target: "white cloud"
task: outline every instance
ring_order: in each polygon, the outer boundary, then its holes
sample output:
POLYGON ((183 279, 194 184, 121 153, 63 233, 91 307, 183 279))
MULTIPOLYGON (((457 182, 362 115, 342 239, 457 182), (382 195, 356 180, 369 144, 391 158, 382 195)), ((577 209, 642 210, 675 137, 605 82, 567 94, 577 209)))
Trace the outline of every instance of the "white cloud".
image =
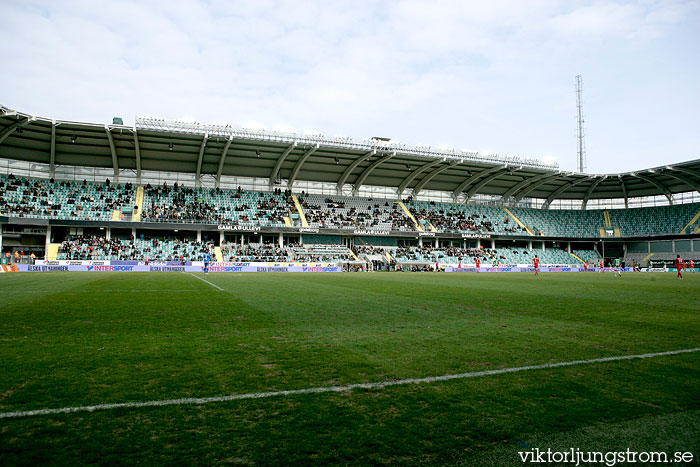
MULTIPOLYGON (((591 159, 611 148, 596 146, 596 141, 614 142, 615 129, 595 128, 596 112, 615 113, 631 127, 647 128, 639 109, 628 109, 634 102, 617 103, 620 82, 634 91, 650 88, 648 83, 676 79, 667 92, 683 92, 683 99, 642 105, 658 119, 681 115, 688 123, 698 123, 698 62, 697 1, 567 2, 562 0, 477 2, 461 1, 336 1, 328 3, 288 1, 159 1, 87 2, 0 2, 0 23, 6 38, 0 57, 5 72, 0 75, 0 102, 7 106, 52 117, 103 122, 118 114, 128 121, 137 113, 175 117, 186 114, 198 121, 225 121, 237 125, 266 122, 274 129, 317 128, 326 134, 349 134, 359 139, 380 133, 409 143, 420 140, 452 147, 489 147, 502 154, 552 154, 575 165, 573 75, 583 73, 586 80, 586 112, 590 119, 591 159), (656 43, 686 52, 673 61, 654 48, 656 43), (663 61, 664 71, 650 77, 647 60, 663 61)), ((673 150, 689 153, 700 141, 669 128, 661 137, 684 145, 673 150)), ((630 152, 630 163, 638 164, 641 144, 630 152)), ((600 159, 610 165, 612 156, 600 159)))

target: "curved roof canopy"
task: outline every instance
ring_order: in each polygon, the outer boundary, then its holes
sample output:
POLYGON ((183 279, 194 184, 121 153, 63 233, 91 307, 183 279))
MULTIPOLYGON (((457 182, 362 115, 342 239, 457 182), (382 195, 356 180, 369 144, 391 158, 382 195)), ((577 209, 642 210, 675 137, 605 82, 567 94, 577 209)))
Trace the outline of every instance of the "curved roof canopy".
POLYGON ((671 203, 673 194, 700 190, 700 160, 692 161, 644 170, 617 174, 587 174, 560 171, 554 166, 530 159, 493 157, 455 151, 444 151, 398 145, 379 139, 358 143, 345 139, 243 130, 220 125, 189 124, 158 119, 137 117, 136 126, 106 125, 53 120, 24 114, 0 107, 0 158, 55 165, 71 165, 114 169, 115 175, 122 169, 134 170, 139 177, 142 170, 193 173, 198 181, 202 175, 228 176, 268 178, 272 187, 281 181, 316 181, 336 184, 340 190, 345 184, 352 185, 355 193, 364 185, 395 187, 401 193, 437 190, 452 192, 455 199, 468 200, 478 194, 502 196, 507 203, 527 197, 545 199, 545 207, 557 199, 581 200, 585 204, 592 199, 625 199, 646 196, 666 196, 671 203))

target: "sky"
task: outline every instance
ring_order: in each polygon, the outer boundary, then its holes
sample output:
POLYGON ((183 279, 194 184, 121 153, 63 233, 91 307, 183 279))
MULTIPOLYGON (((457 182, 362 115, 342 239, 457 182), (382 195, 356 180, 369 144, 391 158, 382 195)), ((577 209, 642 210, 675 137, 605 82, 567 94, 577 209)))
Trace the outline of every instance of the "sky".
POLYGON ((0 53, 0 105, 29 114, 64 120, 109 123, 118 115, 130 126, 138 114, 251 128, 352 137, 358 141, 375 136, 388 137, 397 142, 557 161, 562 170, 576 170, 577 148, 576 75, 582 75, 587 169, 589 173, 620 173, 700 158, 700 0, 586 1, 548 0, 459 1, 167 0, 142 1, 0 0, 0 29, 4 34, 0 53))

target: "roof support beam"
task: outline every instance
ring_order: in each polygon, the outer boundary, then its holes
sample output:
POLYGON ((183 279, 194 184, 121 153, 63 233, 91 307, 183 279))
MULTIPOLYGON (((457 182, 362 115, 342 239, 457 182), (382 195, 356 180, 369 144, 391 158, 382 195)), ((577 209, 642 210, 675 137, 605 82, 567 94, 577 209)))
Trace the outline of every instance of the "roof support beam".
POLYGON ((373 170, 381 164, 395 156, 397 152, 392 152, 377 160, 371 164, 359 175, 354 184, 353 191, 353 196, 357 196, 360 188, 366 179, 373 170))
POLYGON ((507 166, 503 166, 497 171, 490 170, 492 173, 476 184, 468 191, 465 199, 465 203, 468 203, 471 198, 480 190, 489 183, 495 179, 502 175, 510 172, 510 170, 507 166))
POLYGON ((666 175, 680 181, 690 187, 694 191, 700 192, 700 183, 695 182, 689 178, 684 175, 682 175, 673 172, 674 168, 664 173, 666 175))
POLYGON ((401 198, 403 192, 410 183, 422 172, 438 165, 443 161, 439 159, 423 165, 416 170, 410 173, 401 183, 398 188, 398 197, 401 198))
POLYGON ((138 184, 142 183, 141 182, 141 157, 140 148, 137 131, 135 126, 132 131, 134 138, 134 142, 136 162, 137 178, 138 184))
POLYGON ((350 164, 338 180, 336 190, 338 194, 340 194, 344 185, 351 174, 360 164, 371 157, 377 153, 376 149, 365 154, 354 161, 350 164))
POLYGON ((297 145, 297 141, 294 141, 284 152, 278 159, 269 177, 269 188, 272 188, 279 173, 281 167, 285 160, 294 149, 297 145))
POLYGON ((17 129, 25 126, 30 123, 37 118, 33 116, 21 121, 13 124, 6 128, 0 135, 0 145, 17 129))
POLYGON ((669 166, 668 169, 678 172, 680 172, 693 177, 698 178, 700 179, 700 173, 690 169, 671 166, 669 166))
POLYGON ((673 198, 672 194, 669 189, 654 179, 645 175, 637 174, 632 175, 650 183, 662 191, 668 200, 670 205, 673 205, 673 198))
POLYGON ((582 209, 586 210, 588 200, 597 186, 604 180, 607 178, 607 174, 597 179, 589 188, 584 196, 582 205, 582 209))
POLYGON ((50 154, 50 161, 49 165, 50 171, 50 178, 55 178, 55 158, 56 136, 56 121, 52 119, 51 127, 51 131, 50 154))
POLYGON ((555 174, 548 177, 543 178, 538 181, 534 182, 520 190, 515 197, 515 201, 517 202, 530 193, 536 189, 550 181, 560 177, 562 174, 555 174))
POLYGON ((628 207, 628 195, 625 183, 623 177, 619 174, 618 178, 620 181, 620 185, 623 192, 625 209, 629 208, 628 207))
POLYGON ((476 174, 472 175, 463 181, 453 192, 453 200, 456 202, 458 198, 467 187, 480 178, 494 173, 504 169, 507 166, 503 165, 504 166, 496 166, 486 170, 484 170, 476 174))
POLYGON ((571 188, 579 184, 590 180, 590 178, 582 178, 569 183, 564 185, 553 192, 545 201, 542 206, 542 209, 549 208, 551 202, 557 198, 561 194, 571 188))
POLYGON ((427 183, 437 175, 446 170, 454 167, 460 163, 458 162, 452 162, 452 163, 436 169, 431 172, 425 176, 421 180, 421 181, 417 183, 413 190, 414 192, 414 196, 417 196, 427 183))
MULTIPOLYGON (((554 176, 550 173, 544 173, 531 178, 526 177, 523 181, 515 185, 508 190, 502 195, 504 200, 508 199, 515 194, 540 181, 550 179, 559 176, 559 174, 555 174, 554 176)), ((517 201, 521 198, 516 197, 515 201, 517 201)))
POLYGON ((198 157, 197 163, 195 183, 195 187, 201 187, 201 168, 202 164, 203 156, 206 146, 208 139, 208 133, 205 133, 202 140, 198 157))
POLYGON ((105 130, 108 140, 110 148, 112 159, 114 174, 114 181, 118 183, 119 175, 119 170, 118 159, 112 135, 109 126, 105 125, 105 130))
POLYGON ((291 190, 293 185, 293 184, 301 168, 305 162, 321 145, 317 144, 311 148, 299 159, 297 163, 293 169, 288 181, 288 185, 291 190))
POLYGON ((217 188, 220 187, 220 183, 224 164, 228 151, 233 140, 233 134, 228 139, 222 152, 220 158, 217 171, 216 186, 217 188))

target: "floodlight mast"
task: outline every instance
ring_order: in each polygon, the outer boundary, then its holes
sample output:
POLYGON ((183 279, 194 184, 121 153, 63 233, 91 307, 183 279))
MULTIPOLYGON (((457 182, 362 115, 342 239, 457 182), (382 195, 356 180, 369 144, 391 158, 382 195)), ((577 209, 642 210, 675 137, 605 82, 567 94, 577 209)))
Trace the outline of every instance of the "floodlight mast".
POLYGON ((577 131, 577 139, 578 145, 577 156, 578 160, 577 169, 579 173, 585 173, 587 168, 586 165, 585 142, 584 135, 584 123, 582 107, 582 75, 576 75, 577 86, 576 90, 577 100, 578 120, 577 131))

